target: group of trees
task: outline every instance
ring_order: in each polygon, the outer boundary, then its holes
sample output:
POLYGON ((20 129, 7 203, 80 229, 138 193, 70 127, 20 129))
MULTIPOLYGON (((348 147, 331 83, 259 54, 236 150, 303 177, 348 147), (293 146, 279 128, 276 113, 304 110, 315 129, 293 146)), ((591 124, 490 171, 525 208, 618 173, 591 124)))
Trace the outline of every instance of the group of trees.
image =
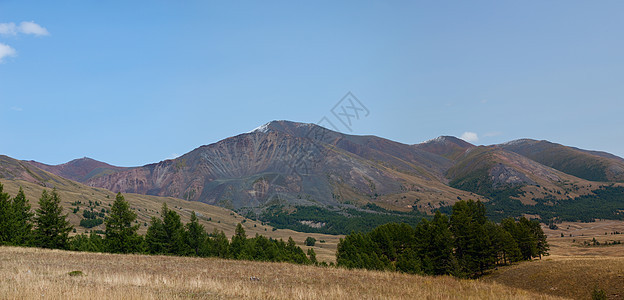
POLYGON ((92 231, 90 235, 80 234, 70 238, 69 234, 74 228, 67 220, 67 216, 62 213, 61 199, 55 189, 50 192, 44 190, 39 201, 39 207, 34 215, 22 189, 14 198, 3 192, 3 187, 0 183, 0 245, 29 246, 80 251, 120 253, 135 253, 227 258, 266 261, 291 262, 301 264, 316 263, 316 256, 313 249, 309 249, 307 255, 291 238, 286 242, 258 235, 252 238, 248 238, 242 225, 238 224, 235 233, 230 242, 222 231, 215 231, 208 234, 193 211, 189 224, 182 224, 180 215, 163 204, 161 218, 152 217, 151 223, 145 236, 137 234, 140 225, 136 224, 137 214, 133 212, 121 193, 118 193, 108 216, 104 219, 105 228, 103 236, 92 231))
POLYGON ((35 246, 45 248, 55 248, 64 249, 68 248, 69 242, 69 233, 73 228, 66 219, 67 215, 62 215, 62 208, 60 205, 60 198, 54 189, 51 193, 44 190, 39 201, 39 207, 34 215, 31 211, 31 207, 21 187, 16 196, 11 198, 8 193, 4 193, 2 184, 0 184, 0 244, 20 246, 35 246))
POLYGON ((509 218, 498 224, 487 220, 485 207, 480 201, 458 201, 454 206, 450 218, 438 211, 431 221, 424 219, 414 227, 404 224, 391 223, 380 226, 368 233, 353 233, 340 240, 337 251, 337 265, 349 268, 361 268, 381 270, 394 270, 410 273, 437 275, 447 274, 462 277, 474 277, 482 275, 484 271, 495 266, 542 256, 548 254, 548 244, 538 221, 530 221, 523 217, 519 221, 509 218))

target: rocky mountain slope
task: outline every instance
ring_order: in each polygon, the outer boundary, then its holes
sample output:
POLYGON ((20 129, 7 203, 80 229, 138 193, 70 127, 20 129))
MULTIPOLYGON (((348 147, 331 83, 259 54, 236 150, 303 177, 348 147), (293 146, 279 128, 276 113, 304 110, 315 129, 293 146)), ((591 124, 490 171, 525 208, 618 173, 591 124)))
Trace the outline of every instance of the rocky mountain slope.
POLYGON ((477 146, 454 137, 444 136, 416 145, 408 145, 374 136, 355 136, 332 131, 316 125, 284 121, 272 121, 252 131, 199 147, 175 159, 133 168, 119 168, 88 159, 76 160, 63 165, 52 166, 30 163, 91 186, 105 188, 111 191, 173 197, 212 204, 232 209, 259 209, 277 206, 314 205, 324 207, 363 207, 370 202, 387 209, 409 211, 416 209, 425 212, 439 207, 451 205, 459 199, 476 199, 488 201, 504 194, 529 206, 542 199, 567 200, 589 194, 603 184, 622 180, 624 160, 608 153, 583 150, 543 141, 519 140, 499 145, 477 146))

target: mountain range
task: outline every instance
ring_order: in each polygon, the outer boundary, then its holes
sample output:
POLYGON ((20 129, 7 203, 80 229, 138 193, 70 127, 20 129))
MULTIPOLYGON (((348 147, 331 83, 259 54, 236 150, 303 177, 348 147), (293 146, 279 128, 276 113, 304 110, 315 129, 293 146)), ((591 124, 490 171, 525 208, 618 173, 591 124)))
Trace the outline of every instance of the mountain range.
POLYGON ((592 194, 594 190, 606 185, 620 186, 624 179, 624 159, 604 152, 583 150, 546 141, 523 139, 496 145, 477 146, 452 136, 443 136, 415 145, 404 144, 379 137, 350 135, 332 131, 314 124, 285 121, 272 121, 251 131, 197 148, 179 157, 139 167, 126 168, 114 166, 88 158, 83 158, 59 165, 48 165, 33 161, 18 161, 30 165, 29 172, 11 174, 4 165, 0 170, 0 177, 18 177, 30 181, 37 181, 37 174, 44 171, 94 187, 99 187, 118 192, 174 197, 194 201, 198 201, 236 210, 262 210, 273 206, 288 207, 305 206, 361 208, 370 203, 389 210, 430 212, 434 209, 451 205, 460 199, 491 201, 507 191, 510 199, 516 199, 526 206, 548 199, 554 203, 592 194))

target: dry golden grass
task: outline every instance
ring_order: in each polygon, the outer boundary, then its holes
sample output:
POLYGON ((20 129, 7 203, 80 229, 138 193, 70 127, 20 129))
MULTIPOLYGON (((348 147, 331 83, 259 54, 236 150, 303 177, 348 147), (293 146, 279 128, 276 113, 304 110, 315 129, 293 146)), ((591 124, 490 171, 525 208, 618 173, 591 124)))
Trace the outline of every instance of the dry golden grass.
POLYGON ((541 260, 526 262, 508 267, 501 268, 485 278, 484 281, 495 282, 540 293, 544 293, 578 299, 591 299, 591 294, 594 288, 604 289, 609 299, 622 299, 624 295, 624 257, 607 257, 603 256, 597 257, 586 256, 582 257, 566 256, 552 256, 541 260))
POLYGON ((211 259, 154 256, 98 254, 0 246, 0 299, 177 299, 188 298, 211 299, 453 299, 558 299, 554 297, 538 294, 497 284, 471 280, 461 280, 449 277, 425 277, 386 272, 313 267, 281 263, 268 263, 211 259), (82 271, 84 276, 69 276, 71 271, 82 271), (250 276, 256 276, 260 280, 250 280, 250 276))
POLYGON ((554 230, 543 228, 548 237, 551 255, 540 260, 525 262, 508 267, 501 268, 483 279, 487 281, 500 283, 510 286, 547 294, 558 295, 578 299, 590 299, 592 291, 596 288, 604 289, 610 299, 624 299, 624 245, 594 246, 584 246, 583 241, 590 241, 594 238, 600 242, 619 240, 624 243, 624 234, 611 235, 615 231, 624 232, 624 221, 602 220, 590 223, 566 222, 558 225, 558 229, 554 230), (560 237, 562 232, 565 237, 560 237))
MULTIPOLYGON (((306 251, 308 247, 303 244, 307 236, 312 236, 318 241, 314 247, 318 261, 334 262, 336 249, 339 239, 344 236, 310 233, 303 233, 290 230, 277 229, 273 232, 273 227, 243 217, 227 209, 199 202, 187 201, 175 198, 151 196, 128 193, 123 195, 138 216, 137 223, 141 225, 139 233, 144 235, 147 230, 145 223, 149 224, 152 216, 159 216, 163 202, 166 202, 169 208, 175 211, 180 215, 183 222, 189 222, 192 210, 197 213, 200 223, 204 225, 207 231, 211 232, 215 229, 223 231, 229 238, 233 235, 237 224, 242 222, 248 236, 252 237, 257 234, 278 239, 286 240, 291 236, 296 243, 306 251), (326 243, 319 243, 322 239, 326 243)), ((97 201, 103 204, 96 209, 107 208, 114 202, 116 194, 104 189, 91 187, 59 178, 55 185, 61 198, 64 209, 64 213, 69 214, 69 220, 77 230, 77 234, 84 233, 86 229, 78 226, 81 219, 83 210, 89 201, 97 201), (80 211, 76 214, 72 213, 72 207, 70 203, 81 200, 80 211)), ((0 183, 4 184, 4 191, 15 197, 20 186, 22 187, 34 210, 44 187, 40 185, 20 180, 10 180, 2 179, 0 183)), ((92 229, 104 230, 104 224, 92 229)))
POLYGON ((624 234, 610 234, 616 232, 624 233, 624 221, 610 220, 601 220, 592 223, 564 222, 558 225, 558 229, 553 230, 543 226, 544 231, 547 235, 550 246, 550 253, 554 256, 595 256, 618 257, 624 257, 624 239, 624 234), (601 243, 608 242, 619 241, 623 244, 610 246, 585 246, 583 242, 588 241, 592 241, 593 237, 601 243), (564 237, 560 237, 563 232, 564 237))

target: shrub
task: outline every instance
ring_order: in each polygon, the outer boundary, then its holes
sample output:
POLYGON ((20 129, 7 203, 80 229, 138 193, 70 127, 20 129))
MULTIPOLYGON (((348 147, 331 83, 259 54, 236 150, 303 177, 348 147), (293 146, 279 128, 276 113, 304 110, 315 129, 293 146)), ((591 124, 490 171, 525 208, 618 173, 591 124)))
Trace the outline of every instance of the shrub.
POLYGON ((305 245, 308 246, 314 246, 316 242, 316 239, 312 237, 307 237, 305 240, 305 245))

